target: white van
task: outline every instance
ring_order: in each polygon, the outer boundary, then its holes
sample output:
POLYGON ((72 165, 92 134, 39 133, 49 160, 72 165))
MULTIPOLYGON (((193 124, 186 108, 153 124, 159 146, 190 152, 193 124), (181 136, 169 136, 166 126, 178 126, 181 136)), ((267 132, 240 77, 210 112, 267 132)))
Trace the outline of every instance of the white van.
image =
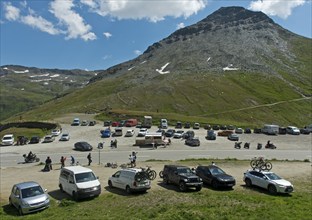
POLYGON ((133 168, 129 168, 127 169, 123 169, 118 171, 109 178, 108 183, 109 187, 112 188, 114 187, 119 188, 125 190, 129 194, 132 192, 136 191, 145 192, 149 189, 151 188, 151 182, 148 178, 146 172, 142 171, 142 169, 133 168))
POLYGON ((65 192, 70 195, 76 200, 83 198, 95 197, 101 194, 101 186, 99 181, 91 169, 80 166, 71 166, 69 167, 63 167, 61 170, 59 178, 59 187, 62 192, 65 192))
POLYGON ((279 126, 277 125, 270 125, 266 124, 262 129, 262 133, 270 135, 277 135, 279 131, 279 126))

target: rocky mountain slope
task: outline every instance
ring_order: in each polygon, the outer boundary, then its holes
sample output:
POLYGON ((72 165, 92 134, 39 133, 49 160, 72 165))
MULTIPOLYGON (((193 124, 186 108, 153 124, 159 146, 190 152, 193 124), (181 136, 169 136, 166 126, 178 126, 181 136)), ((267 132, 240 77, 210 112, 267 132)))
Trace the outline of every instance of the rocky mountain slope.
MULTIPOLYGON (((274 23, 272 19, 260 12, 253 12, 240 7, 221 8, 198 23, 176 31, 166 38, 152 45, 141 55, 135 59, 120 64, 100 72, 92 78, 87 86, 64 97, 45 104, 39 108, 27 113, 29 116, 33 114, 45 116, 48 109, 55 108, 57 113, 94 111, 100 112, 106 109, 112 109, 126 111, 135 111, 141 114, 171 114, 172 118, 193 117, 199 120, 217 123, 221 120, 230 123, 254 124, 273 123, 288 123, 299 124, 311 119, 311 102, 312 40, 294 34, 274 23)), ((50 116, 56 113, 49 112, 50 116)))

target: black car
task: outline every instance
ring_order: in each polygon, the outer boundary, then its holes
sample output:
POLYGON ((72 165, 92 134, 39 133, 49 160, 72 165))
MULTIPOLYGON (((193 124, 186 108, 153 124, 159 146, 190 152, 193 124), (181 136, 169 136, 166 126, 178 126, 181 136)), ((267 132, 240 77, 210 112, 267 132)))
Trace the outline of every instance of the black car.
POLYGON ((173 136, 175 132, 175 130, 173 129, 169 129, 165 132, 165 136, 168 137, 173 137, 173 136))
POLYGON ((178 129, 182 129, 182 123, 178 121, 176 124, 175 128, 178 129))
POLYGON ((212 128, 214 130, 219 130, 220 128, 220 126, 218 125, 213 125, 212 128))
POLYGON ((198 176, 202 179, 204 183, 210 185, 214 188, 216 189, 219 188, 232 188, 236 183, 235 178, 232 176, 227 174, 220 168, 214 165, 202 166, 201 165, 197 167, 195 171, 197 176, 198 176))
POLYGON ((279 127, 279 129, 278 133, 281 134, 287 134, 287 132, 286 127, 279 127))
POLYGON ((208 130, 207 133, 206 139, 209 140, 216 140, 216 134, 214 130, 208 130))
POLYGON ((310 130, 306 128, 301 128, 300 131, 301 134, 310 134, 310 130))
POLYGON ((195 137, 191 137, 193 138, 189 138, 185 140, 185 144, 191 146, 200 146, 200 142, 199 138, 195 137))
POLYGON ((251 129, 249 128, 245 128, 244 131, 245 134, 251 134, 251 129))
POLYGON ((78 142, 74 144, 74 148, 75 150, 84 151, 91 151, 93 148, 89 143, 85 142, 78 142))
POLYGON ((263 133, 262 132, 261 128, 254 128, 254 133, 261 134, 259 133, 263 133))
POLYGON ((165 165, 163 171, 163 181, 165 184, 169 184, 169 183, 180 186, 179 187, 180 191, 186 191, 186 189, 195 187, 196 191, 200 191, 202 188, 203 183, 201 178, 196 175, 190 168, 186 166, 174 165, 165 165))
POLYGON ((222 130, 227 130, 227 126, 225 125, 221 125, 220 128, 222 130))
POLYGON ((111 126, 111 121, 107 120, 108 121, 104 121, 104 127, 105 127, 111 126))
POLYGON ((184 128, 188 128, 187 129, 191 127, 191 124, 188 122, 186 122, 184 126, 184 128))
POLYGON ((40 137, 36 136, 35 136, 31 137, 31 138, 29 142, 29 144, 35 144, 40 142, 40 137))
POLYGON ((96 123, 96 121, 90 121, 89 124, 89 126, 94 126, 96 123))
POLYGON ((210 130, 211 129, 211 125, 207 124, 205 124, 204 127, 205 130, 210 130))
POLYGON ((185 132, 182 137, 182 138, 187 139, 193 138, 195 135, 194 131, 190 130, 186 132, 185 132))

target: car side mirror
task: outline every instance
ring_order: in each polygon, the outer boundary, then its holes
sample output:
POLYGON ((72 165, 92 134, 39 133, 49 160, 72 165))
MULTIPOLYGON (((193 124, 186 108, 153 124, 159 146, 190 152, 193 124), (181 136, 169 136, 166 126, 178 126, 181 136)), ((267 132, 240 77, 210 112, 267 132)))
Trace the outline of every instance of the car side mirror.
POLYGON ((44 192, 47 192, 47 189, 44 189, 44 192))

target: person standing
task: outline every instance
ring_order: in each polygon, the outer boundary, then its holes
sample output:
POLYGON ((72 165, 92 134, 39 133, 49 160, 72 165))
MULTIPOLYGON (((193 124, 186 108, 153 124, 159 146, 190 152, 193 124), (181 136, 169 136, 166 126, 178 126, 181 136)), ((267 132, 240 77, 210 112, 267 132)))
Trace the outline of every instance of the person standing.
POLYGON ((46 163, 45 167, 46 171, 48 171, 52 170, 52 161, 50 157, 48 156, 45 162, 46 163))
POLYGON ((65 165, 66 157, 62 156, 61 157, 60 161, 61 163, 61 168, 65 167, 65 165))
POLYGON ((89 153, 87 157, 88 161, 88 166, 90 166, 92 161, 91 153, 89 153))

